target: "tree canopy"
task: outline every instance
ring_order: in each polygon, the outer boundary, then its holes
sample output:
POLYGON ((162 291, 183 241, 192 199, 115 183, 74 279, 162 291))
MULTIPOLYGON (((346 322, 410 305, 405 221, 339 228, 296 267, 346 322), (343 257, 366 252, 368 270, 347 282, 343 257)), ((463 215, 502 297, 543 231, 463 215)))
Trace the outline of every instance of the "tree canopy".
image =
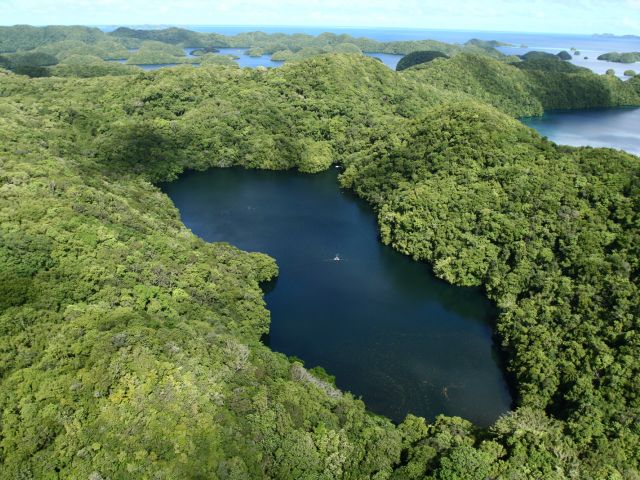
POLYGON ((430 62, 438 58, 449 58, 445 54, 438 51, 417 51, 409 54, 403 57, 398 63, 396 67, 396 71, 402 71, 414 66, 430 62))
POLYGON ((640 158, 612 149, 558 147, 512 118, 549 109, 640 104, 640 80, 600 76, 558 60, 529 58, 511 64, 479 53, 460 53, 396 73, 364 55, 325 53, 274 69, 250 70, 217 65, 146 72, 135 69, 126 76, 32 78, 0 71, 0 478, 301 478, 334 479, 636 478, 639 474, 640 308, 640 158), (431 422, 409 415, 399 425, 367 412, 364 403, 347 392, 337 392, 324 375, 306 370, 297 360, 272 351, 260 341, 270 325, 260 284, 278 275, 276 262, 264 254, 243 252, 228 244, 203 242, 183 225, 174 206, 156 185, 190 169, 232 166, 319 172, 337 162, 344 168, 339 181, 375 207, 382 241, 416 260, 428 262, 440 278, 461 285, 481 286, 500 309, 495 331, 516 396, 515 409, 484 430, 460 418, 439 417, 431 422))

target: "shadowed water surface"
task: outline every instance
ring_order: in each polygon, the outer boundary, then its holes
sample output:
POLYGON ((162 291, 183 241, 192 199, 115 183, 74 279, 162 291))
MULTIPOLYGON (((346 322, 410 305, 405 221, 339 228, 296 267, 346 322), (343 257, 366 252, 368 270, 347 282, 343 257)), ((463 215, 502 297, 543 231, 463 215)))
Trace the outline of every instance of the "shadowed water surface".
POLYGON ((398 63, 403 57, 403 55, 390 54, 384 53, 365 53, 365 55, 381 60, 383 64, 384 64, 390 68, 395 71, 398 63))
POLYGON ((280 268, 280 276, 268 289, 266 300, 272 316, 269 344, 272 349, 304 359, 307 367, 320 365, 337 378, 337 386, 363 397, 369 409, 399 421, 409 412, 432 419, 437 414, 459 415, 482 425, 488 425, 510 408, 511 399, 492 347, 491 324, 497 312, 478 290, 455 287, 436 279, 424 264, 417 263, 379 243, 375 216, 368 205, 339 189, 335 170, 309 176, 299 173, 246 170, 233 168, 187 173, 176 181, 162 187, 179 208, 185 224, 205 240, 228 242, 244 250, 264 252, 274 257, 280 268))
POLYGON ((623 150, 636 155, 640 155, 640 108, 615 108, 611 109, 601 109, 549 112, 540 117, 523 118, 522 121, 528 126, 535 129, 542 135, 559 144, 574 146, 608 147, 623 150))

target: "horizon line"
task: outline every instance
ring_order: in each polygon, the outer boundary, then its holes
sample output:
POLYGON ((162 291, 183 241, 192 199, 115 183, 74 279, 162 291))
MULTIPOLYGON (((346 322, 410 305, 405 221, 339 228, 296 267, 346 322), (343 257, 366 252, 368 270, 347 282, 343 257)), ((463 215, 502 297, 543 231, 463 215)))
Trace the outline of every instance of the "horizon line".
POLYGON ((101 27, 158 27, 169 28, 173 27, 177 28, 198 27, 216 27, 231 28, 235 27, 252 28, 261 28, 259 27, 276 28, 280 27, 287 28, 321 28, 354 29, 401 30, 426 31, 439 31, 479 33, 498 33, 521 34, 543 34, 566 35, 595 36, 628 37, 640 38, 640 35, 632 34, 618 34, 606 32, 602 33, 579 33, 552 31, 528 31, 506 30, 468 29, 421 27, 397 27, 375 26, 345 25, 315 25, 293 24, 204 24, 195 23, 193 24, 175 23, 108 23, 100 24, 66 23, 38 24, 17 23, 15 24, 0 24, 0 27, 13 27, 23 25, 35 27, 60 26, 80 26, 100 28, 101 27))

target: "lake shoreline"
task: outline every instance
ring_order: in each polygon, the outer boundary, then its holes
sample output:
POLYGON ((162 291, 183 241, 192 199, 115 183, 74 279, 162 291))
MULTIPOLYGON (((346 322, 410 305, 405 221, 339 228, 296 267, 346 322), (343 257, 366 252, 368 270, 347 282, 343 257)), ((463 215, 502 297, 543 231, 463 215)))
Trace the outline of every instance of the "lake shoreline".
MULTIPOLYGON (((472 344, 478 343, 480 337, 476 336, 482 331, 487 332, 482 334, 486 340, 486 351, 487 359, 492 358, 491 362, 495 365, 495 371, 501 380, 502 384, 502 393, 498 394, 503 398, 499 402, 497 398, 487 404, 483 405, 481 414, 469 414, 471 408, 477 408, 478 400, 481 395, 479 391, 474 394, 463 394, 464 397, 477 399, 472 404, 462 408, 462 411, 452 411, 446 408, 438 408, 429 412, 418 408, 414 408, 403 406, 407 400, 392 400, 392 397, 375 392, 376 387, 379 391, 396 392, 406 392, 401 395, 410 395, 406 398, 414 398, 415 394, 408 391, 407 388, 416 388, 415 386, 411 386, 413 382, 407 383, 405 387, 398 383, 398 379, 405 375, 410 375, 408 371, 416 368, 416 365, 423 365, 419 368, 427 368, 425 372, 431 369, 439 367, 438 362, 434 360, 424 363, 424 360, 415 360, 419 357, 411 357, 415 359, 407 363, 407 368, 402 369, 403 362, 397 359, 388 363, 395 366, 393 367, 405 371, 394 371, 393 377, 386 374, 380 375, 384 372, 386 367, 378 367, 383 369, 379 371, 370 371, 376 363, 379 362, 379 357, 385 357, 389 352, 389 346, 384 344, 392 344, 399 341, 404 341, 401 332, 399 337, 396 333, 387 332, 380 339, 383 343, 376 346, 376 354, 370 358, 367 357, 374 351, 364 350, 361 349, 359 355, 364 355, 367 359, 363 366, 355 369, 361 372, 369 371, 371 375, 379 380, 370 380, 370 383, 362 383, 362 380, 354 380, 353 375, 347 370, 353 370, 355 366, 351 363, 353 360, 347 362, 352 366, 346 370, 335 367, 335 361, 333 361, 333 369, 331 358, 326 358, 322 361, 322 355, 318 358, 318 353, 311 344, 303 342, 306 347, 302 348, 291 346, 286 339, 289 335, 283 333, 282 328, 283 315, 287 315, 284 309, 290 308, 289 301, 296 296, 291 292, 296 292, 296 295, 303 295, 300 289, 306 290, 301 286, 299 287, 291 284, 292 279, 288 277, 291 271, 290 260, 283 259, 281 255, 273 255, 273 252, 263 249, 258 250, 275 258, 280 269, 280 274, 278 278, 266 283, 262 285, 265 300, 268 308, 271 313, 271 323, 269 333, 262 339, 269 348, 297 358, 301 358, 305 360, 307 365, 311 367, 318 365, 326 369, 331 375, 335 375, 336 379, 336 386, 342 390, 353 392, 357 396, 364 393, 363 396, 368 409, 373 412, 390 418, 396 423, 400 423, 407 413, 411 413, 433 419, 439 414, 455 415, 470 419, 480 426, 488 426, 502 414, 508 411, 514 406, 513 393, 515 389, 510 379, 507 378, 505 367, 506 352, 502 351, 495 330, 495 321, 499 313, 496 307, 486 297, 486 295, 481 287, 470 288, 466 287, 456 287, 437 277, 433 274, 431 266, 426 263, 420 262, 416 262, 407 256, 402 254, 391 247, 383 245, 380 241, 379 228, 376 218, 376 214, 368 203, 349 190, 340 189, 336 176, 336 172, 331 169, 312 175, 304 174, 290 170, 272 171, 245 169, 241 167, 232 167, 219 169, 217 168, 207 170, 203 172, 189 171, 182 174, 178 180, 161 186, 162 190, 169 195, 178 209, 180 210, 183 221, 187 227, 192 229, 192 231, 207 241, 219 241, 211 233, 207 234, 200 220, 196 220, 193 216, 193 212, 185 212, 183 203, 184 197, 175 198, 176 190, 171 188, 176 186, 176 182, 180 182, 187 178, 203 174, 213 178, 217 175, 225 174, 236 175, 233 171, 241 172, 238 176, 250 178, 252 175, 258 177, 262 176, 273 177, 273 178, 281 176, 286 177, 282 184, 287 184, 296 183, 296 177, 300 177, 304 184, 305 180, 310 180, 310 184, 316 183, 320 183, 322 189, 327 188, 327 180, 331 179, 332 187, 340 198, 340 201, 348 201, 352 206, 350 215, 354 214, 358 219, 362 213, 357 213, 359 210, 364 212, 365 218, 369 218, 364 236, 368 235, 370 244, 366 249, 369 252, 379 252, 375 255, 383 254, 384 261, 391 261, 391 258, 398 258, 392 262, 400 261, 400 264, 410 265, 408 272, 416 272, 410 275, 427 276, 432 278, 429 285, 437 286, 438 291, 449 291, 461 292, 455 296, 461 295, 465 298, 469 299, 478 299, 473 301, 468 305, 475 305, 478 300, 482 298, 482 304, 491 305, 491 311, 490 318, 486 317, 482 322, 485 326, 474 326, 469 333, 471 337, 464 335, 460 338, 464 340, 460 347, 470 341, 469 338, 474 339, 472 344), (495 411, 496 405, 501 405, 499 413, 491 414, 490 418, 486 417, 485 410, 495 411), (318 182, 314 182, 313 178, 321 180, 318 182), (370 385, 363 390, 363 385, 370 385), (376 244, 373 248, 370 245, 376 244), (413 368, 408 366, 413 364, 413 368)), ((438 382, 442 382, 442 380, 437 380, 441 374, 437 374, 433 379, 436 383, 429 387, 425 386, 419 387, 426 391, 430 391, 432 396, 427 403, 432 402, 440 403, 461 402, 461 388, 470 388, 462 386, 468 383, 477 384, 477 379, 467 379, 467 381, 460 381, 450 377, 448 382, 442 383, 440 387, 437 387, 438 382)), ((357 249, 351 252, 347 249, 342 252, 337 252, 336 256, 340 256, 341 262, 333 261, 329 262, 329 258, 333 255, 328 252, 325 255, 328 263, 316 263, 324 275, 329 275, 329 277, 336 281, 330 269, 334 263, 336 267, 348 265, 353 262, 358 262, 356 269, 359 270, 365 269, 364 273, 359 274, 366 276, 376 276, 366 271, 367 265, 362 263, 362 258, 357 258, 357 249)), ((419 288, 412 284, 412 287, 408 289, 410 296, 405 298, 409 303, 414 302, 415 306, 419 310, 414 310, 416 313, 425 308, 433 314, 442 315, 447 310, 442 310, 438 306, 435 311, 431 306, 431 300, 420 300, 419 288)), ((447 332, 442 323, 438 328, 430 324, 429 315, 424 317, 425 314, 419 314, 414 323, 404 323, 405 327, 411 329, 418 328, 427 329, 428 325, 443 333, 436 333, 437 336, 447 332)), ((417 349, 418 345, 413 341, 400 350, 404 351, 408 350, 412 352, 411 355, 425 355, 417 352, 426 348, 429 350, 441 348, 442 340, 439 340, 435 346, 428 347, 429 343, 419 342, 422 347, 417 349)), ((325 334, 316 331, 311 335, 310 340, 312 344, 322 342, 322 337, 330 342, 333 335, 333 330, 328 328, 325 334)), ((336 285, 334 284, 327 286, 321 279, 319 284, 314 280, 315 289, 320 289, 320 291, 333 291, 339 295, 336 285)), ((448 301, 449 308, 463 308, 462 313, 475 307, 461 305, 459 299, 454 300, 448 301)), ((362 321, 361 313, 357 310, 356 309, 344 319, 354 319, 354 325, 360 325, 362 321)), ((252 251, 257 250, 252 248, 247 249, 241 242, 236 242, 231 239, 225 239, 224 241, 244 250, 252 251)), ((377 294, 370 292, 364 298, 375 298, 381 301, 380 297, 388 298, 381 292, 385 291, 376 290, 377 294)), ((348 297, 355 306, 365 305, 364 300, 359 302, 351 296, 356 295, 355 290, 350 290, 350 296, 348 297)), ((366 330, 376 329, 380 328, 377 321, 372 324, 369 316, 366 322, 366 330)), ((400 283, 405 286, 393 295, 407 295, 406 291, 409 284, 400 283)), ((386 324, 392 318, 396 317, 396 322, 399 318, 390 312, 396 310, 390 310, 387 315, 387 319, 386 324)), ((323 224, 326 230, 329 224, 325 224, 327 217, 323 218, 320 214, 319 222, 323 224)), ((452 320, 456 318, 454 325, 461 325, 462 317, 451 317, 452 320)), ((313 288, 312 286, 307 301, 312 304, 313 288)), ((347 333, 343 332, 343 335, 353 336, 352 328, 347 328, 347 333)), ((481 391, 486 391, 486 389, 491 382, 485 379, 488 383, 481 387, 481 391)), ((399 275, 396 272, 385 275, 391 279, 393 285, 393 275, 399 275)), ((465 355, 463 355, 462 364, 470 365, 465 355)), ((294 307, 295 311, 301 312, 306 310, 300 306, 294 307)), ((248 194, 245 187, 241 187, 242 192, 240 195, 244 196, 248 194)), ((342 304, 348 300, 344 299, 332 301, 342 304)), ((477 368, 478 361, 474 359, 472 368, 477 368)), ((333 354, 341 358, 338 351, 342 351, 342 347, 333 354)), ((341 285, 341 289, 350 288, 349 285, 341 285)), ((381 308, 386 311, 382 303, 374 311, 381 308)), ((371 288, 371 285, 365 283, 364 289, 371 288)), ((194 191, 194 185, 192 185, 186 190, 194 191)), ((357 344, 349 343, 353 347, 360 344, 358 340, 357 344)), ((296 282, 304 282, 304 279, 299 278, 296 282)), ((404 271, 405 267, 400 266, 400 271, 404 271)), ((447 358, 444 351, 440 354, 445 356, 445 360, 447 358)), ((295 257, 297 262, 301 261, 299 257, 295 257)), ((229 220, 225 217, 223 224, 229 220)), ((454 375, 454 370, 452 370, 450 375, 454 375)), ((385 323, 385 320, 381 320, 381 324, 385 323)), ((421 400, 423 407, 425 400, 421 400)), ((401 311, 407 310, 404 306, 401 311)), ((442 361, 444 362, 451 361, 451 359, 442 361)), ((296 334, 297 339, 301 333, 296 334)), ((472 376, 477 377, 478 372, 472 376)), ((322 248, 320 243, 317 248, 322 248)), ((468 312, 462 315, 466 315, 471 314, 468 312)), ((288 328, 293 328, 291 323, 288 328)), ((370 335, 365 333, 365 338, 370 335)), ((329 345, 325 343, 325 349, 329 345)), ((321 191, 326 194, 325 189, 321 191)), ((314 214, 314 218, 319 216, 314 214)), ((314 233, 314 235, 319 235, 319 233, 314 233)), ((295 324, 298 320, 293 320, 295 324)), ((313 332, 313 327, 309 327, 313 332)), ((374 342, 377 337, 373 337, 374 342)), ((423 338, 428 340, 428 336, 423 338)), ((360 283, 364 282, 361 278, 360 283)), ((348 275, 354 275, 353 272, 348 275)), ((454 356, 458 356, 457 352, 454 356)), ((416 398, 424 398, 421 396, 416 398)), ((429 378, 429 376, 423 378, 429 378)))

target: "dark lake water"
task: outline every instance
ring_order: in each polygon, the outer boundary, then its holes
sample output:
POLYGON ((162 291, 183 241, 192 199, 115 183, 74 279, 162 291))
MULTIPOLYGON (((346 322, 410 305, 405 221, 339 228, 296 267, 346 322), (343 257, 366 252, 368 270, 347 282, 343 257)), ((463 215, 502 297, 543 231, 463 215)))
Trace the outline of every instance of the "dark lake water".
POLYGON ((540 117, 524 118, 521 121, 556 143, 565 145, 578 146, 609 147, 623 150, 636 155, 640 155, 640 108, 616 108, 612 109, 601 109, 549 112, 540 117))
POLYGON ((185 173, 177 181, 162 186, 180 211, 185 224, 205 240, 228 242, 244 250, 265 252, 275 258, 280 268, 280 277, 267 288, 266 300, 272 316, 269 344, 272 349, 303 359, 307 367, 321 366, 336 377, 337 386, 362 397, 370 410, 399 421, 409 412, 432 419, 437 414, 457 415, 486 426, 510 408, 511 399, 492 344, 492 324, 497 312, 479 290, 451 286, 434 277, 426 265, 414 261, 379 243, 375 215, 368 206, 348 192, 340 191, 335 170, 313 175, 296 173, 247 170, 234 168, 185 173))
MULTIPOLYGON (((143 64, 135 65, 143 70, 148 71, 152 71, 157 70, 162 68, 173 67, 180 64, 172 63, 170 64, 143 64)), ((127 59, 116 59, 114 60, 107 60, 110 62, 115 62, 123 64, 127 64, 127 59)), ((190 65, 189 63, 185 65, 190 65)), ((196 64, 195 66, 200 66, 196 64)))
POLYGON ((236 62, 242 67, 257 68, 255 67, 261 66, 273 68, 281 65, 285 62, 271 60, 271 55, 264 55, 257 57, 252 57, 244 53, 248 50, 245 48, 220 48, 220 54, 225 55, 233 55, 237 57, 236 62))
MULTIPOLYGON (((271 60, 270 55, 265 55, 258 57, 251 57, 245 54, 247 48, 222 48, 218 50, 220 55, 234 55, 240 67, 244 67, 255 68, 259 66, 270 67, 272 68, 280 66, 285 62, 271 60)), ((136 65, 147 71, 157 70, 161 68, 172 67, 179 65, 179 64, 171 63, 172 64, 158 64, 136 65)), ((198 58, 192 52, 199 49, 197 48, 190 47, 183 49, 187 58, 198 58)), ((180 64, 181 65, 185 65, 199 67, 199 63, 190 64, 180 64)), ((122 63, 126 63, 126 59, 122 60, 116 60, 122 63)))
MULTIPOLYGON (((264 55, 257 57, 253 57, 246 55, 247 48, 220 48, 219 53, 223 55, 233 55, 238 58, 236 60, 240 67, 245 67, 254 68, 261 66, 272 68, 281 66, 285 62, 271 60, 271 55, 264 55)), ((380 59, 385 65, 394 70, 395 70, 397 64, 403 56, 401 55, 396 55, 380 53, 366 53, 366 55, 380 59)), ((190 53, 195 49, 184 49, 189 57, 190 53)))
POLYGON ((382 53, 365 53, 365 55, 375 58, 380 59, 384 64, 390 68, 395 71, 396 67, 399 62, 403 57, 403 55, 399 55, 382 53))
MULTIPOLYGON (((240 67, 244 67, 255 68, 261 66, 271 68, 279 67, 285 62, 271 60, 271 55, 264 55, 257 57, 252 57, 246 54, 247 48, 219 48, 219 54, 224 55, 232 55, 236 57, 236 61, 240 67)), ((391 54, 377 53, 365 53, 365 55, 380 59, 385 65, 394 70, 398 62, 404 56, 391 54)), ((176 66, 180 64, 170 63, 172 64, 148 64, 136 65, 144 70, 149 71, 157 70, 163 68, 176 66)), ((196 48, 184 48, 186 58, 197 58, 192 53, 196 48)), ((108 60, 125 64, 127 59, 118 59, 116 60, 108 60)), ((190 64, 187 63, 179 65, 185 65, 199 67, 200 63, 190 64)))
POLYGON ((174 67, 178 65, 179 64, 143 64, 139 65, 135 65, 146 71, 152 71, 168 67, 174 67))

